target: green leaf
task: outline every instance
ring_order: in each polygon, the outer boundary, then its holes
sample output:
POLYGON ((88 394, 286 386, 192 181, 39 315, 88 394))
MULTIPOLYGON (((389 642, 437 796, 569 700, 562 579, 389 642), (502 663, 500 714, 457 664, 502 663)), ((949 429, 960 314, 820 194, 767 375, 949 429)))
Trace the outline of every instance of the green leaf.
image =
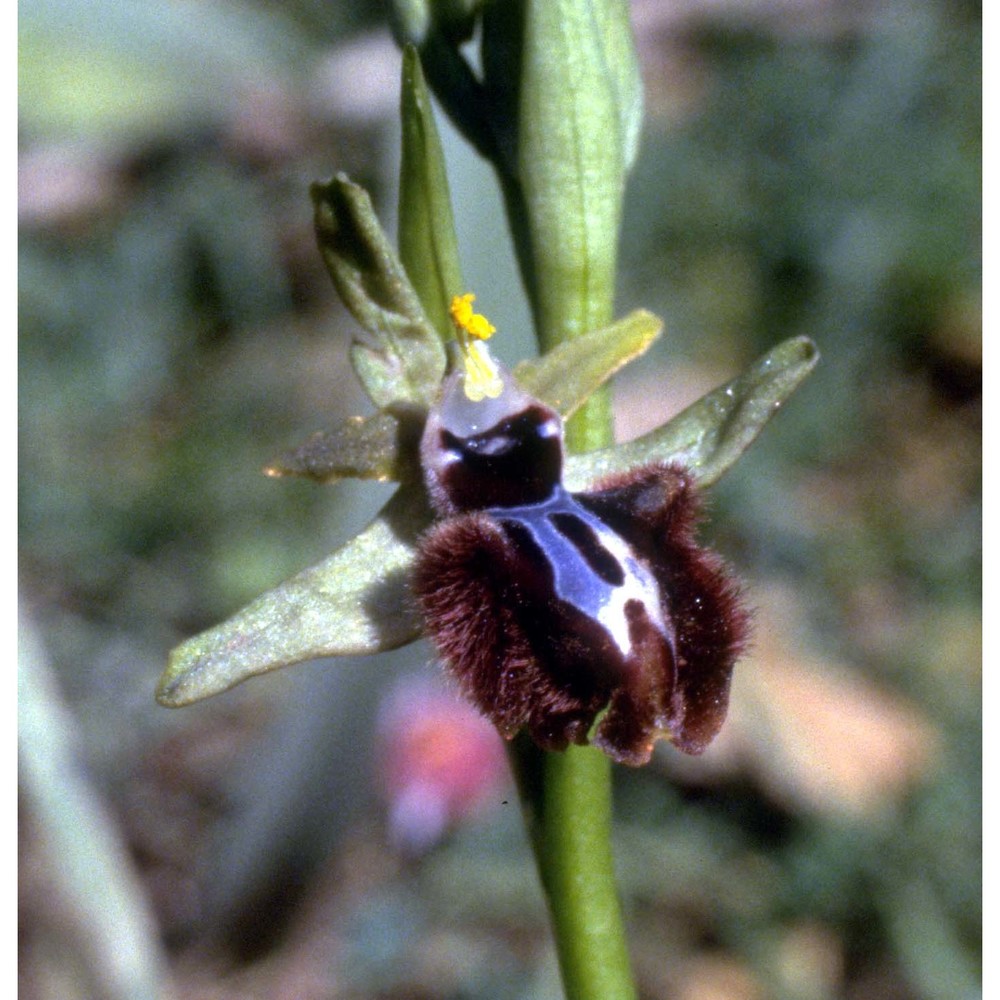
POLYGON ((332 483, 348 477, 385 481, 415 480, 420 478, 418 449, 426 412, 420 409, 396 407, 393 412, 383 411, 366 418, 354 417, 333 430, 317 432, 302 444, 281 454, 264 469, 265 474, 273 477, 296 476, 308 478, 320 483, 332 483))
POLYGON ((304 660, 327 656, 364 655, 395 648, 416 639, 421 631, 409 594, 409 575, 416 552, 416 541, 433 519, 422 487, 401 487, 369 527, 321 563, 300 573, 260 597, 225 622, 182 643, 172 653, 157 688, 157 701, 168 707, 180 707, 221 692, 253 676, 304 660))
POLYGON ((653 462, 677 461, 690 468, 701 485, 706 486, 716 481, 738 459, 784 402, 817 364, 819 354, 812 341, 804 337, 787 340, 759 359, 738 378, 706 395, 663 426, 629 443, 567 458, 565 481, 570 490, 585 489, 597 479, 653 462))
POLYGON ((444 348, 400 262, 378 222, 367 193, 342 174, 328 182, 312 184, 311 193, 314 203, 316 232, 321 252, 341 299, 361 326, 375 338, 373 343, 356 340, 350 350, 353 365, 372 401, 380 408, 401 402, 428 406, 443 379, 446 363, 444 348))
POLYGON ((580 407, 590 395, 627 363, 644 353, 660 334, 663 324, 659 318, 646 310, 637 310, 607 326, 591 331, 576 339, 564 342, 537 360, 522 362, 514 371, 515 378, 523 388, 556 409, 565 419, 580 407))
MULTIPOLYGON (((102 789, 80 754, 85 740, 78 712, 63 700, 62 677, 52 668, 36 626, 25 614, 18 624, 17 700, 18 706, 18 795, 31 814, 33 827, 43 836, 44 855, 53 861, 46 882, 72 919, 78 936, 59 957, 59 965, 68 960, 81 980, 93 984, 83 994, 114 1000, 155 1000, 173 995, 167 984, 167 965, 159 929, 148 906, 147 891, 131 863, 131 853, 105 801, 102 789)), ((82 995, 71 987, 69 995, 82 995)))
POLYGON ((403 54, 401 110, 402 132, 398 235, 400 258, 426 312, 442 339, 448 339, 451 329, 448 308, 453 296, 464 292, 450 195, 443 153, 435 122, 429 94, 416 50, 408 44, 403 54))

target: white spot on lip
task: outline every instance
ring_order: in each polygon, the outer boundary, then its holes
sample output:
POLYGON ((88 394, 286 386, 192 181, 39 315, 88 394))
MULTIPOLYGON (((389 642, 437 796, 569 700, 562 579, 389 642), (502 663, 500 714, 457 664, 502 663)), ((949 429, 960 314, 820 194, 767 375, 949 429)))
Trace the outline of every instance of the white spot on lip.
POLYGON ((608 598, 597 611, 597 619, 609 633, 624 656, 628 656, 633 651, 628 620, 624 608, 630 600, 635 600, 642 604, 648 617, 666 638, 666 633, 660 602, 660 588, 649 569, 637 560, 632 550, 620 536, 602 524, 598 532, 600 543, 616 560, 623 570, 624 581, 621 586, 611 588, 608 598))

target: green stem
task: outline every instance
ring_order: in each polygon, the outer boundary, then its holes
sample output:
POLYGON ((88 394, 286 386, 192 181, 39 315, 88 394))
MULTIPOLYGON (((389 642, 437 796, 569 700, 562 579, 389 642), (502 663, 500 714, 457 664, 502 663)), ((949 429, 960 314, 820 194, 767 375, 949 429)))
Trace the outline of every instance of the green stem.
POLYGON ((542 882, 547 897, 566 997, 570 1000, 634 1000, 635 994, 614 875, 611 845, 611 761, 594 747, 572 747, 563 753, 550 753, 539 749, 526 738, 518 738, 511 750, 542 882))
POLYGON ((606 385, 591 395, 583 406, 568 421, 565 431, 565 443, 569 453, 578 454, 607 447, 613 443, 611 397, 606 385))

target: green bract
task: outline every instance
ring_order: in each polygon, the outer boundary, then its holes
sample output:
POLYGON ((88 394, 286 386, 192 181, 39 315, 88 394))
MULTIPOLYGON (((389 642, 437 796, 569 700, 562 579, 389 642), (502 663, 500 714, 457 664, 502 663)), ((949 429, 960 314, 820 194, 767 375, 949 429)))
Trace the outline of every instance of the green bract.
POLYGON ((626 169, 636 151, 641 110, 641 94, 625 4, 600 0, 584 5, 564 0, 530 0, 522 4, 494 4, 484 22, 485 53, 502 56, 507 48, 520 51, 520 73, 513 77, 509 66, 485 59, 486 81, 513 105, 503 120, 516 122, 512 170, 527 212, 531 262, 531 282, 540 341, 544 349, 608 322, 614 293, 618 235, 626 169))
POLYGON ((504 192, 521 266, 543 347, 610 322, 624 177, 637 152, 642 115, 641 84, 626 0, 508 0, 498 3, 397 1, 393 3, 394 26, 401 43, 416 47, 436 95, 463 134, 494 165, 504 192), (469 64, 461 48, 481 13, 481 75, 469 64))

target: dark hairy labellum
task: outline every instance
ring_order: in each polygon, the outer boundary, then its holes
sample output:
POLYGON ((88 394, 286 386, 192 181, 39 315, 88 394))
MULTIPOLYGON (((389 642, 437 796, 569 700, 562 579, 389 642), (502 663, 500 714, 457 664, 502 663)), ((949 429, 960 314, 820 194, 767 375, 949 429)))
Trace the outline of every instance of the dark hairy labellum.
POLYGON ((431 501, 442 518, 422 539, 414 583, 430 638, 465 695, 509 738, 523 728, 546 750, 592 742, 617 761, 638 766, 649 760, 656 739, 665 738, 687 753, 701 753, 725 721, 732 665, 747 643, 748 619, 736 585, 719 557, 694 540, 700 500, 689 472, 677 464, 651 464, 600 482, 587 492, 570 493, 562 486, 562 426, 558 413, 520 390, 509 376, 498 398, 473 402, 463 394, 461 373, 446 381, 442 399, 432 411, 422 439, 421 454, 431 501))

